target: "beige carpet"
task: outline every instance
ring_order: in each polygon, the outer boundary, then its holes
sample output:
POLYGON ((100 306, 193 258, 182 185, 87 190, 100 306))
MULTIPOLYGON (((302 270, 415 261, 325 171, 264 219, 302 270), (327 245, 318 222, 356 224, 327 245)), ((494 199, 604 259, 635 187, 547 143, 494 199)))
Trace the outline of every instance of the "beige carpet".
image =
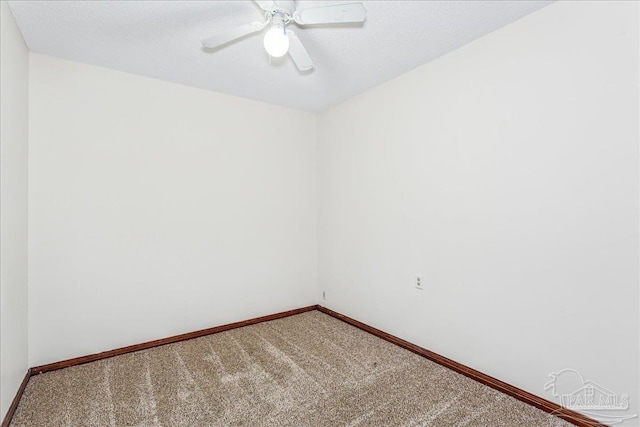
POLYGON ((322 313, 315 311, 295 316, 35 376, 31 379, 10 426, 194 426, 509 426, 571 426, 565 422, 322 313))

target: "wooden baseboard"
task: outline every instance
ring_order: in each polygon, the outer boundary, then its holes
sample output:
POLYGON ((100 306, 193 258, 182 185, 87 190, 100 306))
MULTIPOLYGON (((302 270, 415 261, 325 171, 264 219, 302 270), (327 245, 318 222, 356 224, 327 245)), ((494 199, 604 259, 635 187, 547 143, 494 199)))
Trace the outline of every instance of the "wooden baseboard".
POLYGON ((584 427, 606 427, 605 425, 576 412, 568 409, 466 366, 438 354, 334 311, 318 305, 310 306, 201 330, 94 354, 30 368, 27 372, 23 381, 2 423, 2 427, 8 427, 17 408, 23 393, 31 376, 129 353, 200 337, 247 326, 291 316, 309 311, 318 310, 394 344, 413 352, 450 369, 535 407, 559 417, 577 426, 584 427))
POLYGON ((213 334, 255 324, 278 319, 310 311, 317 309, 317 305, 310 306, 264 316, 247 320, 205 329, 138 344, 98 353, 70 359, 31 368, 32 375, 35 375, 56 370, 87 363, 129 353, 187 340, 213 334))
POLYGON ((495 378, 426 349, 346 316, 322 306, 318 306, 318 310, 367 332, 419 355, 452 370, 537 408, 563 419, 577 426, 584 427, 606 427, 606 425, 585 416, 579 413, 565 408, 555 403, 518 388, 495 378))
POLYGON ((124 354, 200 337, 264 322, 291 316, 310 311, 316 310, 319 305, 313 305, 305 307, 264 316, 242 321, 219 326, 196 331, 125 347, 48 364, 34 367, 29 369, 26 375, 2 423, 2 427, 9 427, 14 414, 24 391, 31 376, 60 369, 92 362, 124 354))
POLYGON ((4 427, 9 427, 9 426, 17 408, 20 400, 22 396, 30 378, 32 375, 32 370, 28 369, 22 382, 20 386, 17 391, 15 396, 4 418, 1 426, 4 427))

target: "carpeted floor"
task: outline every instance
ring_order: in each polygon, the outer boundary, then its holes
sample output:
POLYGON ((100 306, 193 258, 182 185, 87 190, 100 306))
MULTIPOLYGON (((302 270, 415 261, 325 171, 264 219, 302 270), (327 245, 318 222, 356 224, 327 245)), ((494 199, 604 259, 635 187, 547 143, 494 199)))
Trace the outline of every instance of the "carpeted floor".
POLYGON ((10 426, 87 426, 329 426, 528 426, 571 426, 563 421, 320 312, 314 311, 286 318, 35 376, 31 378, 10 426))

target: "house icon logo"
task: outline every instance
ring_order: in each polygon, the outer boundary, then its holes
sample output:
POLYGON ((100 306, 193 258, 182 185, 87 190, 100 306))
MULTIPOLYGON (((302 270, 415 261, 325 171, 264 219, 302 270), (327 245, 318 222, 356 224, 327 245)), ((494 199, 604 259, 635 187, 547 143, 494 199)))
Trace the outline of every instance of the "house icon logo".
POLYGON ((549 374, 550 380, 544 386, 544 390, 551 393, 561 406, 579 412, 610 425, 621 423, 629 419, 638 417, 635 415, 619 414, 629 409, 629 394, 618 394, 590 380, 586 380, 577 370, 568 368, 549 374))

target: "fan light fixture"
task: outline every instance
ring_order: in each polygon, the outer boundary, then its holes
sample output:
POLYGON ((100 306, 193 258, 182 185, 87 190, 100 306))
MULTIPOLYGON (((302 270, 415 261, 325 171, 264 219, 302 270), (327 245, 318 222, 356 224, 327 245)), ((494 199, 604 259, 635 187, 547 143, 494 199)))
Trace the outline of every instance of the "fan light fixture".
POLYGON ((273 24, 271 28, 266 32, 264 39, 264 46, 268 54, 272 57, 283 57, 288 51, 290 42, 283 22, 280 21, 273 24))
POLYGON ((295 31, 287 28, 291 23, 301 27, 309 25, 362 24, 366 19, 366 11, 362 3, 335 4, 296 10, 296 0, 253 0, 263 10, 265 18, 263 21, 256 21, 241 25, 221 32, 202 41, 203 47, 207 49, 217 49, 252 34, 257 33, 269 27, 269 29, 264 38, 264 46, 270 57, 281 57, 288 53, 298 70, 305 72, 314 69, 314 64, 295 31))

